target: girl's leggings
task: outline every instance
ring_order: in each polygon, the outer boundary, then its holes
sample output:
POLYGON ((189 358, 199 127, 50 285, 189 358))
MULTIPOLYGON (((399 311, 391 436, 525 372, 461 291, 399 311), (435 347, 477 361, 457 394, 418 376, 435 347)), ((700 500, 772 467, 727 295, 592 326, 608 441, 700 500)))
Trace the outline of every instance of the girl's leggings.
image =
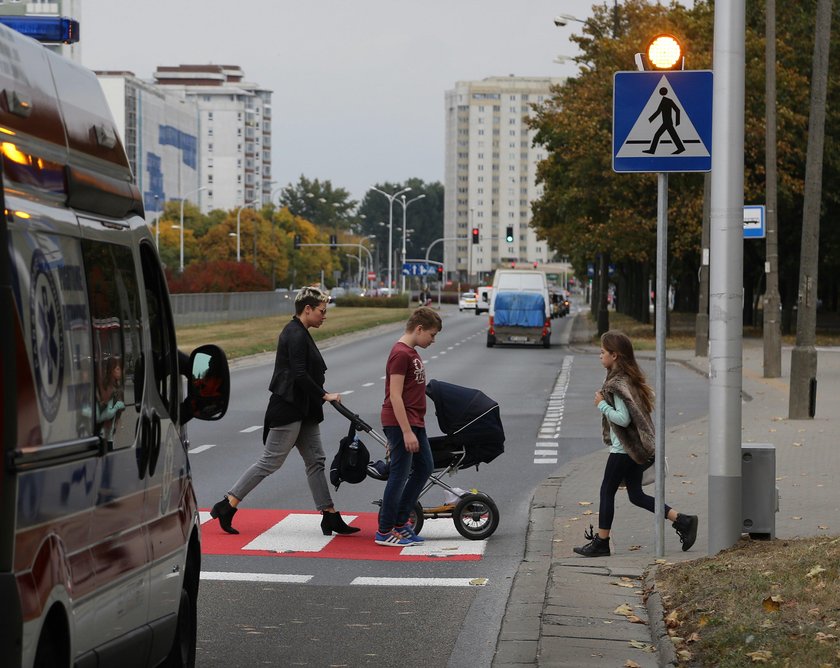
MULTIPOLYGON (((615 511, 614 502, 616 493, 623 480, 626 487, 629 499, 634 505, 641 507, 652 513, 655 511, 655 499, 644 492, 641 483, 644 467, 634 462, 629 455, 622 453, 610 453, 607 461, 600 491, 599 528, 607 530, 611 529, 615 511)), ((666 503, 665 508, 666 517, 671 508, 666 503)))

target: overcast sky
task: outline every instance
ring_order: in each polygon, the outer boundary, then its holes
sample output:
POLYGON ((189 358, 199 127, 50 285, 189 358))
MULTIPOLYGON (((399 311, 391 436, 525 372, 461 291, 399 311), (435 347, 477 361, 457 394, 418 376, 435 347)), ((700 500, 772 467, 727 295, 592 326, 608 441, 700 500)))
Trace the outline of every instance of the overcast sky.
POLYGON ((564 12, 585 20, 591 13, 592 0, 183 0, 82 0, 81 28, 82 62, 93 70, 129 70, 142 79, 151 79, 156 66, 205 63, 240 65, 247 79, 273 91, 273 176, 279 186, 298 181, 299 175, 333 181, 333 186, 346 188, 358 200, 371 184, 417 177, 427 181, 444 181, 444 92, 462 80, 476 80, 491 76, 574 76, 575 64, 553 64, 555 56, 576 54, 569 36, 583 27, 574 21, 559 29, 552 19, 564 12))

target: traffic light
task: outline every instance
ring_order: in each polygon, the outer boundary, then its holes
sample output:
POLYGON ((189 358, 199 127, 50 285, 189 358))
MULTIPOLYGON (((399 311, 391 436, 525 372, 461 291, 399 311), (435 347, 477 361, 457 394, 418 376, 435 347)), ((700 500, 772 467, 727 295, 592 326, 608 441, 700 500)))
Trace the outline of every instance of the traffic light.
POLYGON ((479 229, 477 228, 473 228, 472 231, 472 243, 475 245, 479 243, 479 229))
POLYGON ((295 250, 299 250, 301 245, 301 235, 299 234, 295 234, 294 239, 293 246, 295 250))
POLYGON ((337 245, 337 235, 333 234, 331 235, 330 236, 330 244, 331 248, 335 249, 337 245))
POLYGON ((538 268, 538 261, 534 261, 533 264, 533 268, 536 269, 538 268))
POLYGON ((512 243, 514 240, 513 226, 507 226, 506 231, 506 239, 507 243, 512 243))
POLYGON ((680 43, 674 36, 667 34, 659 34, 652 39, 648 45, 645 54, 647 62, 651 69, 656 70, 680 70, 684 69, 684 55, 680 43))

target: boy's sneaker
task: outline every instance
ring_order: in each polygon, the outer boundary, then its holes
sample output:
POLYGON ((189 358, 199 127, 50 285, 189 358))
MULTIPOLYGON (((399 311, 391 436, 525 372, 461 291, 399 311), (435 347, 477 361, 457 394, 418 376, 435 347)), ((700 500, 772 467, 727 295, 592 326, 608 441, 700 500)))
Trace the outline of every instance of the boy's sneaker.
POLYGON ((375 543, 378 545, 396 547, 408 547, 417 544, 412 540, 405 537, 394 529, 384 534, 378 531, 375 534, 375 543))
POLYGON ((424 543, 425 539, 414 532, 412 524, 406 523, 393 529, 403 537, 407 538, 415 543, 424 543))

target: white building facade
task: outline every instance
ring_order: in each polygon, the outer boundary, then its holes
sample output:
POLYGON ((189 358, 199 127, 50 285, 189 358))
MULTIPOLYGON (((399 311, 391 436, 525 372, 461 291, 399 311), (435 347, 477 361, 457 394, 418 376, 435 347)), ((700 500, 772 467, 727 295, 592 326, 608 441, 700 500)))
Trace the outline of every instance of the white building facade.
POLYGON ((132 72, 96 72, 97 76, 106 96, 117 126, 120 131, 136 183, 143 195, 147 221, 152 224, 162 212, 165 202, 185 199, 199 204, 199 112, 195 101, 172 93, 163 88, 138 79, 132 72))
POLYGON ((195 104, 198 110, 198 145, 199 199, 201 211, 206 213, 214 209, 230 210, 247 205, 258 207, 270 202, 272 185, 271 154, 271 92, 252 83, 245 82, 243 70, 237 66, 215 65, 159 66, 154 75, 157 85, 195 104))
POLYGON ((546 156, 545 148, 532 146, 534 131, 527 128, 526 119, 532 113, 530 105, 542 102, 551 95, 550 87, 563 82, 559 78, 510 76, 455 83, 455 88, 445 93, 446 127, 444 227, 444 268, 448 275, 480 283, 492 270, 500 267, 544 265, 554 254, 545 241, 539 241, 531 227, 531 202, 542 195, 536 184, 536 164, 546 156), (478 244, 472 242, 472 229, 478 229, 478 244))

